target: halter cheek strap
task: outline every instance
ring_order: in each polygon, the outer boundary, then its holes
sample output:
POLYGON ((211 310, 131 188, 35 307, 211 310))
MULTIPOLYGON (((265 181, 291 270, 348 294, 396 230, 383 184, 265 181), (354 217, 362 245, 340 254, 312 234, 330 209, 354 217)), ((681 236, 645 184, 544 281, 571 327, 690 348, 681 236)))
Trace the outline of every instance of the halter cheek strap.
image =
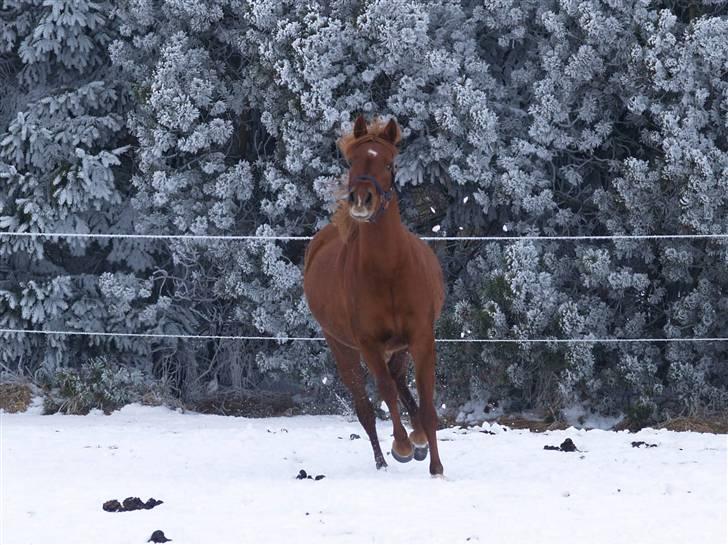
POLYGON ((386 210, 393 197, 396 192, 394 174, 393 172, 391 188, 387 191, 384 191, 381 185, 375 177, 368 175, 360 175, 355 178, 350 185, 354 185, 358 183, 367 182, 372 183, 380 199, 380 205, 376 212, 367 221, 374 224, 386 210))

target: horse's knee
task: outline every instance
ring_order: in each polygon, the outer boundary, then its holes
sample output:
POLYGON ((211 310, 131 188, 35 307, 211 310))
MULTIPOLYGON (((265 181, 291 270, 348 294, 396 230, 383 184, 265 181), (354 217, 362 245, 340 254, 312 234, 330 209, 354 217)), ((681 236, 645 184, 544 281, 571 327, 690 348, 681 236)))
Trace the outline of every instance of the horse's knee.
POLYGON ((439 420, 433 401, 430 398, 429 400, 421 401, 420 409, 418 415, 421 423, 426 434, 428 430, 433 430, 437 428, 439 420))

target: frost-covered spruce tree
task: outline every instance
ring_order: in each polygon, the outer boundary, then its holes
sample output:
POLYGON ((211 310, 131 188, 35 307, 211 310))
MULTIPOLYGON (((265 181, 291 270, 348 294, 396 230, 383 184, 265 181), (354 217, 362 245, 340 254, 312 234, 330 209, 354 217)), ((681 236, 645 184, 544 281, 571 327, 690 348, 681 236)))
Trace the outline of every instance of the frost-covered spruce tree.
MULTIPOLYGON (((431 2, 291 3, 253 1, 241 13, 246 35, 235 44, 249 63, 243 85, 268 134, 275 138, 281 173, 310 181, 323 204, 331 202, 330 181, 342 173, 332 136, 358 112, 396 116, 404 129, 398 176, 405 218, 417 232, 537 235, 695 232, 695 227, 678 221, 650 223, 643 231, 623 224, 613 199, 641 160, 663 161, 662 152, 645 139, 648 129, 631 108, 652 73, 638 63, 640 48, 656 39, 660 21, 672 10, 682 20, 675 29, 677 41, 688 40, 694 28, 706 23, 701 39, 718 39, 725 16, 719 2, 698 10, 678 4, 583 1, 472 3, 431 2)), ((441 322, 442 334, 500 337, 660 337, 671 332, 662 328, 665 315, 659 294, 664 272, 654 265, 655 242, 587 243, 537 242, 525 244, 463 244, 439 247, 452 291, 450 311, 441 322)), ((672 364, 668 352, 678 345, 644 344, 513 345, 449 350, 442 346, 440 367, 445 397, 494 396, 517 400, 513 407, 549 407, 555 414, 570 403, 585 401, 595 409, 656 415, 658 405, 674 413, 696 407, 725 407, 725 381, 710 359, 672 364), (706 379, 703 390, 684 385, 676 378, 679 371, 706 379), (686 401, 686 387, 692 394, 691 402, 666 403, 674 390, 686 401)), ((721 89, 711 74, 721 71, 697 58, 684 61, 711 81, 703 90, 721 89)), ((689 311, 680 305, 683 327, 691 324, 700 295, 692 296, 689 311)), ((635 200, 635 209, 649 216, 653 201, 635 200)), ((721 108, 720 93, 707 91, 711 108, 721 108)), ((705 264, 720 273, 720 251, 705 264)), ((725 348, 693 345, 694 355, 725 348)), ((667 198, 671 195, 658 185, 653 187, 667 198)), ((720 129, 709 137, 720 143, 720 129)))
MULTIPOLYGON (((506 49, 523 38, 539 3, 490 11, 451 2, 370 2, 363 6, 341 3, 330 9, 316 3, 288 6, 270 2, 255 2, 245 16, 251 23, 246 54, 257 56, 253 65, 260 68, 252 84, 269 92, 256 94, 266 129, 277 137, 284 150, 288 170, 313 182, 321 201, 331 201, 330 187, 325 180, 342 172, 332 141, 339 127, 346 126, 355 112, 395 114, 404 131, 397 179, 403 195, 403 215, 416 232, 426 232, 433 228, 444 234, 497 234, 510 217, 516 225, 521 217, 536 223, 556 208, 549 185, 532 163, 526 130, 516 139, 512 133, 524 126, 532 93, 530 86, 536 74, 533 52, 522 46, 523 59, 507 56, 506 49)), ((447 395, 462 398, 476 382, 467 358, 479 359, 479 355, 442 349, 440 368, 447 395)), ((440 249, 451 282, 461 276, 468 258, 481 249, 463 244, 440 249)), ((454 334, 457 320, 445 319, 441 329, 444 334, 454 334)))
MULTIPOLYGON (((725 234, 728 230, 728 197, 726 193, 728 170, 728 150, 725 145, 728 129, 724 122, 728 82, 720 76, 728 57, 728 10, 715 3, 698 9, 658 11, 655 18, 642 24, 640 29, 645 39, 631 50, 629 69, 624 78, 634 87, 626 105, 629 118, 639 133, 639 146, 620 166, 619 176, 594 200, 609 216, 608 228, 613 232, 658 232, 701 234, 725 234)), ((637 258, 651 285, 641 295, 632 323, 642 331, 665 337, 727 337, 728 326, 722 318, 728 308, 728 272, 725 266, 728 249, 727 241, 671 241, 653 244, 639 255, 632 245, 618 248, 622 257, 637 258)), ((694 412, 700 409, 724 410, 728 402, 727 343, 673 343, 652 348, 646 353, 623 350, 620 359, 628 382, 646 365, 658 377, 657 396, 642 403, 649 409, 657 405, 673 412, 694 412)))
MULTIPOLYGON (((251 104, 251 92, 259 95, 266 91, 249 84, 250 61, 237 47, 245 38, 246 23, 240 19, 246 3, 235 1, 213 1, 197 3, 170 1, 164 3, 139 1, 126 3, 117 13, 123 22, 121 37, 111 47, 114 63, 134 81, 136 104, 128 119, 128 126, 138 141, 133 203, 140 219, 135 228, 144 233, 206 235, 249 235, 302 234, 308 231, 307 212, 314 204, 310 184, 287 173, 273 135, 266 132, 260 119, 261 112, 251 104)), ((316 330, 303 301, 299 263, 302 245, 258 240, 227 242, 177 242, 166 247, 171 262, 158 270, 189 334, 266 337, 310 336, 316 330)), ((228 388, 238 391, 281 380, 318 384, 324 359, 318 344, 226 340, 207 342, 179 342, 164 360, 174 370, 186 395, 193 397, 228 388)))
MULTIPOLYGON (((477 197, 484 213, 498 217, 497 231, 518 235, 605 234, 593 206, 588 204, 594 192, 602 186, 624 151, 621 127, 617 124, 623 91, 617 79, 636 39, 637 20, 650 15, 637 4, 589 2, 541 2, 530 4, 511 3, 511 10, 476 8, 473 13, 494 36, 485 52, 502 72, 507 91, 497 111, 503 142, 492 164, 493 180, 477 197)), ((491 244, 471 261, 455 284, 456 303, 453 316, 467 334, 504 338, 582 337, 588 334, 604 337, 614 330, 610 306, 579 279, 578 263, 581 256, 604 250, 584 243, 546 241, 520 244, 491 244)), ((522 344, 484 347, 474 374, 489 385, 491 396, 516 398, 517 406, 544 406, 556 412, 565 404, 577 400, 582 392, 593 392, 595 353, 602 346, 576 345, 522 344)), ((608 297, 624 299, 639 279, 628 269, 622 271, 623 284, 609 287, 608 297)))
MULTIPOLYGON (((498 136, 491 104, 503 89, 478 53, 477 25, 470 19, 470 11, 453 2, 327 2, 287 3, 256 1, 247 3, 242 16, 247 25, 245 39, 236 42, 241 54, 250 60, 244 81, 253 107, 258 111, 266 132, 276 139, 276 169, 290 179, 297 194, 313 188, 315 214, 308 213, 309 231, 326 221, 334 196, 332 188, 347 170, 334 144, 338 135, 349 129, 355 114, 395 116, 403 129, 404 141, 398 161, 397 177, 404 217, 414 232, 427 232, 440 225, 441 232, 482 233, 495 218, 483 215, 475 200, 475 192, 492 178, 489 171, 498 136)), ((457 271, 466 261, 456 248, 440 248, 449 270, 457 271)), ((451 366, 443 363, 446 376, 463 375, 456 371, 461 361, 451 361, 451 366)), ((281 211, 289 215, 297 201, 291 198, 281 211)))
MULTIPOLYGON (((3 3, 0 21, 0 47, 4 89, 0 110, 0 230, 18 232, 127 232, 135 219, 129 202, 127 141, 123 115, 128 100, 124 84, 110 67, 107 48, 116 31, 109 3, 78 0, 12 0, 3 3)), ((61 239, 0 237, 0 327, 17 329, 138 330, 144 325, 156 327, 156 313, 150 306, 151 282, 139 274, 151 264, 145 249, 127 242, 95 242, 61 239)), ((2 334, 0 357, 4 371, 52 373, 58 366, 76 365, 99 352, 140 364, 150 361, 149 343, 123 339, 91 339, 80 337, 2 334)))
MULTIPOLYGON (((3 221, 8 229, 136 230, 148 234, 309 234, 329 220, 335 186, 346 170, 334 143, 356 114, 395 116, 404 130, 397 180, 405 222, 419 234, 476 235, 708 234, 726 232, 725 24, 726 2, 648 2, 641 0, 505 0, 497 3, 401 0, 281 2, 269 0, 127 1, 115 3, 37 1, 4 3, 2 30, 2 108, 2 175, 12 182, 0 194, 3 221)), ((434 243, 444 265, 450 292, 439 335, 518 338, 725 336, 726 246, 722 241, 662 240, 601 242, 434 243)), ((4 244, 3 272, 17 274, 28 294, 23 304, 66 321, 74 303, 100 327, 200 334, 299 336, 318 335, 300 293, 303 243, 269 241, 90 244, 25 241, 4 244), (109 252, 95 266, 100 278, 87 273, 100 251, 109 252)), ((494 398, 511 408, 542 407, 555 414, 574 403, 651 418, 727 407, 724 343, 564 344, 440 345, 440 393, 449 403, 494 398)), ((245 388, 280 378, 313 386, 324 370, 326 352, 316 343, 167 342, 113 345, 129 352, 153 347, 155 365, 190 395, 222 387, 245 388)), ((3 320, 23 324, 19 292, 3 298, 3 320)), ((42 353, 26 337, 13 358, 42 353)))
MULTIPOLYGON (((723 50, 713 44, 723 43, 725 17, 696 16, 694 8, 677 14, 642 3, 562 2, 540 6, 524 19, 533 23, 530 31, 510 32, 540 38, 520 41, 524 71, 512 70, 525 85, 520 93, 530 107, 521 131, 512 123, 511 140, 498 162, 512 164, 495 185, 511 193, 514 205, 503 228, 521 234, 649 234, 726 232, 725 201, 719 185, 725 174, 724 127, 708 120, 719 118, 724 83, 715 78, 715 59, 726 59, 723 50), (529 211, 529 200, 517 196, 533 179, 551 196, 529 211)), ((725 325, 713 316, 725 303, 724 244, 693 241, 623 241, 608 244, 534 243, 506 248, 493 245, 469 264, 465 275, 456 282, 455 321, 466 330, 499 337, 636 337, 725 336, 725 325)), ((559 408, 578 401, 604 411, 622 410, 643 419, 701 409, 726 409, 726 375, 719 363, 728 347, 714 343, 624 344, 521 346, 508 350, 485 348, 476 375, 505 396, 515 396, 528 404, 559 408)), ((515 24, 493 15, 483 20, 492 28, 515 24)), ((513 80, 512 96, 519 95, 517 81, 513 80)))

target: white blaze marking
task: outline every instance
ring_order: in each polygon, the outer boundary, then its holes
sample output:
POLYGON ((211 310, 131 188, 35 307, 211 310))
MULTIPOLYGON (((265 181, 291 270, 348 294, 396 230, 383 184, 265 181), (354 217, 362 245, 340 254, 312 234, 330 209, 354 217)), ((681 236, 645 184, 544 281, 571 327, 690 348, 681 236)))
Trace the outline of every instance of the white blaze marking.
POLYGON ((369 153, 368 154, 376 157, 378 155, 377 151, 373 150, 374 149, 370 149, 366 151, 369 153))

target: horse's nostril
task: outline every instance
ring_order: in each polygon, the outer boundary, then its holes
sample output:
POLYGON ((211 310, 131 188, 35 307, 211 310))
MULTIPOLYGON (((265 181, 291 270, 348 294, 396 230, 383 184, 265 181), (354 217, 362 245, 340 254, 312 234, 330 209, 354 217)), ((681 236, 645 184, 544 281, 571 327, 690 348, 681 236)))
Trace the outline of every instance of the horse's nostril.
POLYGON ((348 198, 349 202, 352 203, 353 203, 355 199, 354 193, 353 191, 349 193, 348 198))
POLYGON ((367 196, 365 203, 366 204, 368 205, 371 204, 372 200, 372 193, 368 191, 367 196))

